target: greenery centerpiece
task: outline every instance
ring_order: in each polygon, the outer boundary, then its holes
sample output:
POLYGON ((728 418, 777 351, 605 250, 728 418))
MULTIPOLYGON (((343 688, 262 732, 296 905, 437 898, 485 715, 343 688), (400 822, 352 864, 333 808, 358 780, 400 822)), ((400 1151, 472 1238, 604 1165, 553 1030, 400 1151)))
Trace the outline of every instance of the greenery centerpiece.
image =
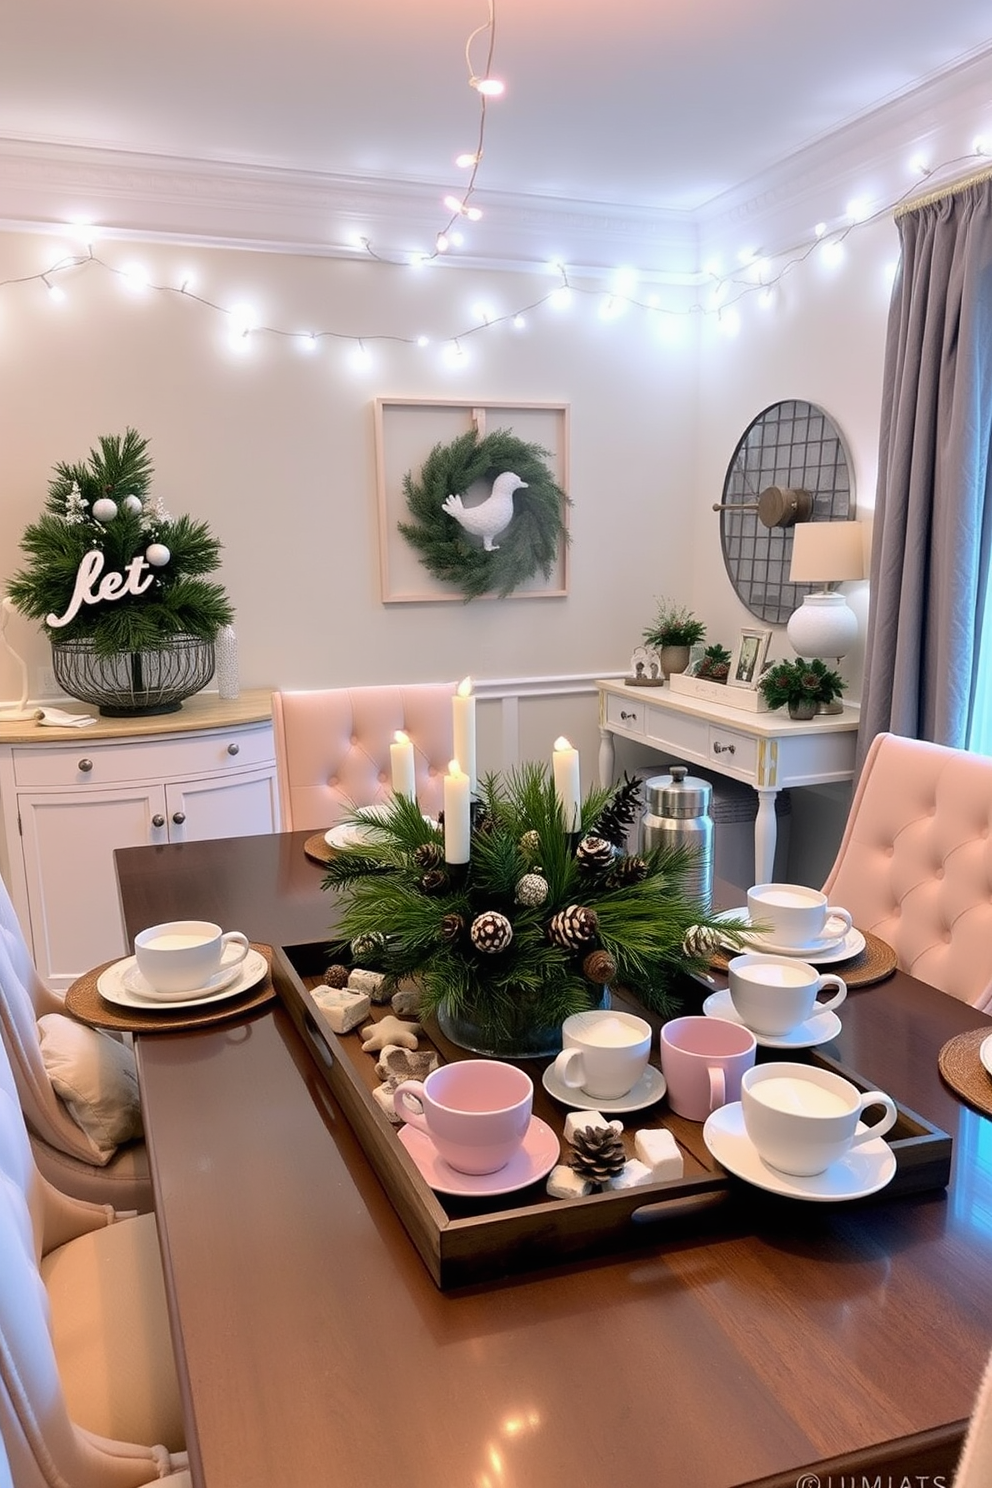
POLYGON ((203 578, 218 567, 221 547, 205 523, 184 515, 174 519, 150 493, 152 466, 145 440, 129 427, 123 436, 102 436, 86 461, 56 465, 43 515, 25 530, 20 545, 31 561, 7 583, 8 596, 22 615, 40 622, 51 640, 56 678, 69 695, 100 703, 102 712, 110 715, 173 711, 183 698, 207 683, 213 672, 213 641, 220 627, 233 621, 233 610, 222 586, 203 578))
POLYGON ((771 709, 787 706, 793 718, 811 718, 822 703, 828 705, 835 702, 846 688, 846 684, 838 672, 828 669, 820 658, 809 660, 799 657, 794 660, 782 660, 771 665, 763 674, 759 683, 759 689, 771 709))
POLYGON ((658 602, 657 610, 654 620, 643 632, 643 637, 647 644, 658 650, 668 647, 691 647, 703 640, 706 629, 705 624, 697 619, 689 608, 662 597, 658 602))
POLYGON ((323 886, 339 890, 342 909, 334 933, 350 942, 353 959, 398 981, 409 976, 419 983, 422 1013, 436 1015, 443 1032, 466 1048, 507 1057, 549 1054, 560 1048, 560 1024, 571 1013, 608 1003, 610 985, 620 983, 654 1011, 667 1015, 675 1006, 673 988, 680 974, 705 967, 718 934, 739 945, 744 923, 716 921, 684 888, 695 859, 692 848, 676 845, 631 855, 624 846, 640 806, 640 781, 626 780, 616 791, 593 789, 581 804, 579 834, 568 834, 554 783, 545 767, 536 764, 482 781, 471 834, 469 865, 459 868, 445 864, 443 827, 424 819, 415 802, 396 796, 387 810, 357 811, 353 819, 369 828, 367 843, 340 851, 330 863, 323 886))

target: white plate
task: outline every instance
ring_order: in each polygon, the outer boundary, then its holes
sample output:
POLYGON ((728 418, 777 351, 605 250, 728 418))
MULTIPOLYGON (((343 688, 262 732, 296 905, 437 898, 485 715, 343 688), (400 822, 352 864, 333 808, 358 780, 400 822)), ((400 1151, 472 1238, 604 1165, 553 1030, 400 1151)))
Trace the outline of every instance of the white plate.
MULTIPOLYGON (((747 937, 745 948, 751 951, 791 956, 817 965, 830 964, 851 958, 865 949, 866 941, 863 933, 853 927, 832 944, 831 949, 823 949, 813 945, 799 948, 778 946, 758 935, 747 937)), ((748 910, 743 908, 722 912, 717 918, 748 920, 748 910)), ((740 954, 741 950, 724 940, 724 948, 732 954, 740 954)))
MULTIPOLYGON (((328 846, 335 849, 360 847, 376 840, 377 835, 381 837, 374 823, 341 822, 324 833, 324 839, 328 846)), ((386 817, 391 809, 391 803, 381 803, 361 810, 386 817)), ((435 829, 439 823, 433 818, 424 814, 424 820, 435 829)))
MULTIPOLYGON (((758 1044, 769 1048, 792 1049, 814 1047, 835 1037, 841 1030, 841 1021, 834 1010, 827 1009, 814 1014, 787 1034, 776 1036, 761 1033, 751 1029, 758 1044)), ((703 1012, 707 1016, 746 1026, 736 1009, 728 989, 711 994, 703 1003, 703 1012)))
POLYGON ((236 975, 222 986, 197 993, 189 993, 184 999, 172 998, 164 1000, 155 996, 149 988, 144 996, 134 990, 135 957, 124 958, 102 972, 97 981, 97 990, 104 1000, 115 1005, 147 1012, 199 1006, 239 995, 253 986, 267 974, 268 964, 264 955, 250 948, 248 954, 236 969, 236 975))
POLYGON ((504 1167, 492 1173, 480 1175, 465 1174, 451 1167, 439 1154, 430 1137, 415 1127, 405 1124, 399 1130, 398 1137, 430 1187, 438 1192, 469 1197, 489 1197, 512 1193, 545 1177, 560 1160, 560 1140, 549 1126, 538 1118, 532 1117, 521 1147, 504 1167))
POLYGON ((635 1086, 623 1096, 611 1099, 589 1095, 581 1089, 574 1089, 566 1086, 558 1079, 552 1063, 546 1069, 542 1077, 543 1086, 556 1100, 573 1109, 582 1110, 594 1110, 604 1114, 632 1112, 654 1104, 664 1096, 667 1088, 665 1079, 660 1070, 650 1065, 635 1086))
POLYGON ((992 1033, 985 1038, 979 1047, 979 1057, 982 1064, 990 1075, 992 1075, 992 1033))
MULTIPOLYGON (((709 1116, 703 1127, 703 1137, 709 1151, 729 1172, 755 1186, 782 1196, 820 1202, 834 1202, 865 1197, 885 1187, 896 1174, 896 1157, 884 1138, 878 1138, 850 1151, 822 1173, 806 1177, 785 1174, 767 1164, 758 1154, 746 1132, 740 1101, 719 1108, 709 1116)), ((866 1128, 859 1122, 858 1132, 866 1128)))

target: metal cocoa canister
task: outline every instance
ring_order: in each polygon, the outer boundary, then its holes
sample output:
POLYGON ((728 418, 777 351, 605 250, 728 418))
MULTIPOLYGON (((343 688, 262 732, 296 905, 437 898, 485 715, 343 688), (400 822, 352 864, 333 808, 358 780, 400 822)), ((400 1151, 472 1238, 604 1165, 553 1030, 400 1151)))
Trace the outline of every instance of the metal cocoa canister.
POLYGON ((646 809, 641 828, 642 847, 646 850, 664 846, 687 845, 694 850, 693 864, 686 876, 685 889, 687 896, 697 900, 707 912, 712 906, 713 876, 713 823, 711 814, 712 786, 707 780, 689 776, 685 765, 672 764, 669 774, 652 777, 645 782, 646 809))

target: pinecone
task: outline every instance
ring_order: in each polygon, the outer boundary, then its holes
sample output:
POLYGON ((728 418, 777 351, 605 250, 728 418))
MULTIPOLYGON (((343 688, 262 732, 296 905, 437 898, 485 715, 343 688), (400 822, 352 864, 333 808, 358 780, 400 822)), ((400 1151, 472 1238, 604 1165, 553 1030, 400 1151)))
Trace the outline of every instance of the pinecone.
POLYGON ((587 954, 582 963, 583 973, 589 981, 602 985, 610 985, 617 973, 617 966, 612 956, 603 949, 597 949, 587 954))
POLYGON ((376 932, 356 937, 351 943, 351 949, 354 960, 357 965, 369 960, 373 960, 381 953, 385 946, 385 936, 376 932))
POLYGON ((616 792, 611 801, 600 814, 593 828, 596 835, 606 839, 620 849, 624 847, 629 831, 637 818, 642 805, 641 784, 637 778, 631 779, 625 774, 623 783, 616 792))
POLYGON ((615 845, 603 837, 588 835, 579 842, 575 855, 577 867, 583 872, 593 874, 603 873, 610 868, 616 853, 615 845))
POLYGON ((549 938, 556 944, 566 949, 573 949, 591 940, 595 937, 598 926, 598 919, 595 912, 585 907, 573 904, 555 914, 550 922, 548 929, 549 938))
POLYGON ((413 852, 413 859, 417 866, 427 871, 441 867, 443 860, 443 848, 439 843, 431 841, 418 845, 413 852))
POLYGON ((478 950, 490 954, 495 954, 507 948, 513 937, 513 928, 507 917, 496 911, 487 911, 476 917, 471 926, 470 935, 472 942, 478 950))
POLYGON ((516 902, 527 907, 537 907, 544 903, 549 893, 549 886, 547 880, 536 871, 523 875, 516 885, 515 892, 516 902))
POLYGON ((453 912, 444 916, 441 922, 439 933, 442 940, 450 943, 458 939, 464 930, 464 921, 462 916, 453 912))
POLYGON ((535 857, 540 851, 540 837, 538 832, 534 829, 529 829, 523 833, 520 839, 520 846, 522 851, 530 858, 535 857))
POLYGON ((687 956, 710 959, 720 946, 720 935, 715 929, 699 925, 693 925, 687 930, 682 943, 682 948, 687 956))
POLYGON ((481 802, 473 803, 471 818, 471 831, 484 835, 490 835, 496 830, 497 824, 495 819, 487 807, 481 802))
POLYGON ((644 859, 635 855, 619 857, 615 860, 609 876, 609 882, 611 886, 626 887, 640 882, 648 875, 648 866, 644 859))
POLYGON ((340 964, 334 964, 325 971, 322 978, 323 983, 331 988, 340 989, 347 987, 349 973, 348 968, 340 964))
POLYGON ((590 1126, 575 1130, 573 1141, 574 1151, 569 1163, 572 1169, 583 1178, 599 1184, 604 1183, 624 1169, 626 1161, 622 1135, 610 1127, 600 1128, 590 1126))
POLYGON ((419 888, 426 896, 439 895, 445 892, 449 886, 450 882, 447 874, 439 867, 434 867, 424 874, 419 881, 419 888))

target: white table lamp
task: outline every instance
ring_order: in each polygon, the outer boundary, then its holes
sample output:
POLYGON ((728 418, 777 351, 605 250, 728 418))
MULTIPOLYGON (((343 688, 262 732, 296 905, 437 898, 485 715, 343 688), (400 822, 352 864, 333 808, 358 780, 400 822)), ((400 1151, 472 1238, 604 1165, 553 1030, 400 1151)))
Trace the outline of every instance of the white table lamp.
POLYGON ((787 635, 795 651, 801 656, 840 659, 850 651, 857 637, 859 620, 845 598, 832 587, 840 582, 864 579, 865 569, 863 524, 854 521, 844 522, 810 522, 795 525, 789 579, 790 583, 816 583, 824 587, 804 597, 802 605, 794 611, 787 624, 787 635))

